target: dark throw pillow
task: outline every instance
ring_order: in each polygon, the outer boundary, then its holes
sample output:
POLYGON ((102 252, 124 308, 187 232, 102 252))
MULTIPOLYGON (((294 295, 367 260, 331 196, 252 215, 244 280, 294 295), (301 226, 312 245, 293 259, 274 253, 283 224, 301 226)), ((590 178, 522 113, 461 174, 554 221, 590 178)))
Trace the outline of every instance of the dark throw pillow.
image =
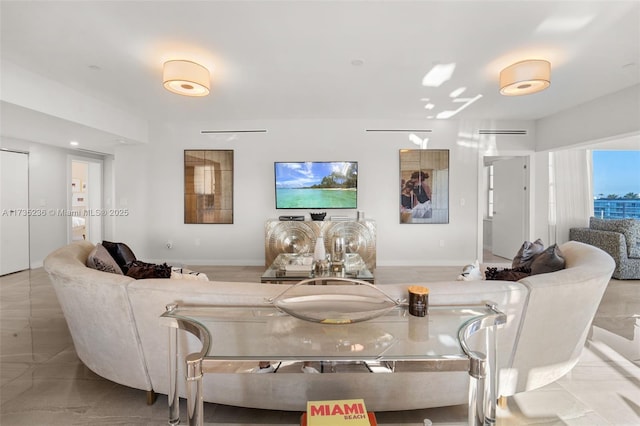
POLYGON ((488 267, 485 274, 485 279, 488 280, 516 281, 528 276, 531 275, 531 269, 522 267, 510 269, 506 268, 499 271, 497 267, 488 267))
POLYGON ((125 274, 127 273, 127 265, 132 262, 136 260, 136 257, 132 251, 126 244, 121 242, 117 242, 103 241, 102 245, 106 248, 125 274))
POLYGON ((512 262, 512 268, 528 268, 531 264, 536 255, 541 254, 544 250, 544 245, 541 239, 537 239, 537 240, 533 242, 525 241, 514 258, 512 262))
POLYGON ((171 278, 171 267, 165 263, 161 265, 143 262, 138 260, 135 260, 127 265, 127 276, 137 279, 154 278, 171 278))
POLYGON ((88 255, 86 265, 90 268, 105 272, 113 273, 123 275, 122 270, 105 247, 98 243, 88 255))
POLYGON ((565 268, 566 263, 563 255, 559 248, 556 244, 554 244, 536 256, 531 264, 531 275, 535 275, 540 274, 554 272, 565 268))

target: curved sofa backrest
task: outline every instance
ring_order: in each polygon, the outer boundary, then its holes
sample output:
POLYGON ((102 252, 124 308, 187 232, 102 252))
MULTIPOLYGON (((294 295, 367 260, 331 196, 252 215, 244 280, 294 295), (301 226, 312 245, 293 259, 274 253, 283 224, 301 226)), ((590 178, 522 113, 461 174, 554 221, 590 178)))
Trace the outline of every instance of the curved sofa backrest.
POLYGON ((86 260, 94 246, 89 241, 79 241, 55 250, 44 259, 44 268, 50 277, 70 331, 77 354, 84 364, 98 375, 126 386, 144 390, 151 390, 151 382, 148 375, 127 293, 127 285, 133 281, 130 277, 98 271, 87 267, 86 260))
POLYGON ((583 349, 590 326, 615 267, 613 259, 605 252, 595 247, 577 242, 571 241, 559 246, 566 260, 566 268, 558 272, 530 276, 519 281, 530 289, 508 370, 503 370, 500 379, 500 395, 507 396, 541 387, 553 382, 569 372, 577 362, 583 349))

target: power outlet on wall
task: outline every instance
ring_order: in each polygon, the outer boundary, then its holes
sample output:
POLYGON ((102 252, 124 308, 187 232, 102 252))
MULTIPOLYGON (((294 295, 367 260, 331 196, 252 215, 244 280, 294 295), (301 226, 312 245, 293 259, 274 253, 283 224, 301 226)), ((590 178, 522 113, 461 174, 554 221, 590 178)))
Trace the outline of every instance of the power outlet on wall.
POLYGON ((173 245, 173 244, 172 240, 168 240, 166 243, 166 248, 171 249, 172 249, 173 245))

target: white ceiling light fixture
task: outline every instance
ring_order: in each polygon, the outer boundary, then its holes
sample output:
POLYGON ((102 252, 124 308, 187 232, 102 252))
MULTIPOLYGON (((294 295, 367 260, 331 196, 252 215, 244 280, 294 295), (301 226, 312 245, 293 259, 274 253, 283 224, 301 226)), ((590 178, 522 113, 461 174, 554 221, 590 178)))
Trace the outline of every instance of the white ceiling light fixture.
POLYGON ((210 91, 210 77, 209 70, 203 66, 194 62, 185 60, 172 60, 164 63, 163 76, 163 86, 168 90, 174 93, 186 96, 192 96, 196 97, 209 95, 210 91))
POLYGON ((504 69, 500 73, 500 94, 507 96, 514 96, 525 95, 535 93, 543 90, 550 86, 550 81, 551 65, 549 61, 535 59, 537 60, 526 60, 515 63, 504 69))

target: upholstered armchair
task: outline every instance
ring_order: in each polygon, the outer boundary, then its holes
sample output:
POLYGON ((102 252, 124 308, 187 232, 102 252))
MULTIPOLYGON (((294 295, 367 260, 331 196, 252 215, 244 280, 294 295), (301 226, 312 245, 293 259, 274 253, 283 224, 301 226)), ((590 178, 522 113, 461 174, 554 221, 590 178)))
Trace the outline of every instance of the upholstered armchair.
POLYGON ((640 279, 640 220, 634 219, 607 220, 590 217, 589 228, 570 228, 570 240, 582 242, 598 247, 612 256, 616 264, 613 277, 617 279, 640 279))

